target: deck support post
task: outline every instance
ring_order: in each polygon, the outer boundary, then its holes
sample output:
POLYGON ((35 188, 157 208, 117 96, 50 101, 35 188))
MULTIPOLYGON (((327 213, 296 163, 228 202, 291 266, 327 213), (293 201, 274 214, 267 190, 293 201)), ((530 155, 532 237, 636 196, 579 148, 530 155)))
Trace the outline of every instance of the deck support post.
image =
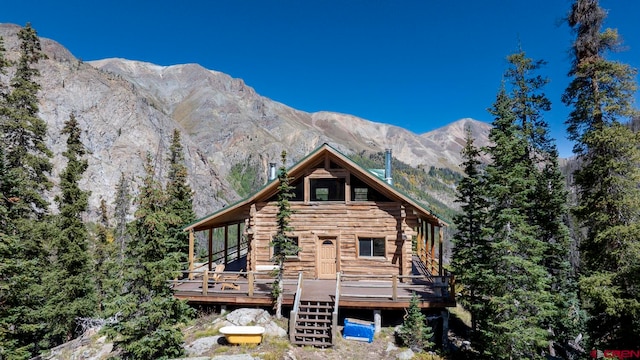
POLYGON ((220 304, 220 315, 224 315, 227 311, 227 306, 226 304, 222 304, 221 306, 220 304))
POLYGON ((440 224, 439 229, 439 257, 438 270, 438 274, 439 276, 443 276, 443 253, 444 233, 442 224, 440 224))
POLYGON ((443 350, 447 350, 448 348, 448 341, 449 319, 449 310, 445 308, 441 313, 442 323, 442 346, 443 350))
POLYGON ((206 296, 207 294, 208 296, 208 291, 209 275, 209 271, 207 270, 205 270, 203 274, 203 275, 202 294, 206 296))
POLYGON ((393 274, 392 277, 392 299, 393 301, 397 301, 398 297, 398 276, 397 274, 393 274))
POLYGON ((194 248, 195 244, 194 237, 194 230, 190 228, 189 233, 189 247, 188 252, 189 250, 188 259, 189 263, 188 267, 189 271, 188 278, 189 280, 193 280, 194 274, 193 275, 194 267, 194 248))
POLYGON ((381 329, 381 321, 382 323, 381 314, 381 310, 377 309, 376 309, 374 310, 373 311, 374 322, 375 334, 380 333, 381 329))

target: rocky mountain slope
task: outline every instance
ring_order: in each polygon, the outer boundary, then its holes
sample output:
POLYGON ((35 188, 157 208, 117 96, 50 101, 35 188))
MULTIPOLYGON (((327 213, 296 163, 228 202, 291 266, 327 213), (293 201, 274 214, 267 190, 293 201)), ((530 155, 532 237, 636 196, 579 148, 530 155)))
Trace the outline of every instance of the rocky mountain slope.
MULTIPOLYGON (((89 167, 81 186, 92 191, 90 205, 95 215, 101 197, 111 202, 121 172, 139 182, 144 158, 148 153, 157 158, 156 166, 159 176, 167 172, 162 157, 166 156, 172 131, 176 128, 182 132, 191 184, 196 194, 194 204, 198 215, 203 215, 237 200, 240 196, 229 180, 231 173, 240 169, 254 169, 257 184, 264 184, 269 162, 279 162, 279 153, 285 149, 292 164, 326 141, 347 155, 364 151, 377 152, 392 147, 394 157, 411 166, 428 168, 432 166, 458 170, 461 160, 459 152, 464 142, 464 126, 470 126, 480 145, 486 144, 489 125, 472 119, 463 119, 443 128, 424 134, 416 134, 400 127, 370 121, 349 115, 328 112, 306 113, 261 96, 239 79, 193 64, 163 66, 122 59, 109 59, 87 62, 77 59, 58 42, 42 38, 42 48, 49 58, 38 63, 41 74, 40 115, 48 123, 49 145, 55 154, 53 180, 64 164, 61 155, 66 141, 59 135, 64 122, 74 111, 83 131, 84 145, 90 150, 89 167)), ((17 25, 0 24, 0 34, 4 39, 8 57, 15 59, 18 55, 17 25)))

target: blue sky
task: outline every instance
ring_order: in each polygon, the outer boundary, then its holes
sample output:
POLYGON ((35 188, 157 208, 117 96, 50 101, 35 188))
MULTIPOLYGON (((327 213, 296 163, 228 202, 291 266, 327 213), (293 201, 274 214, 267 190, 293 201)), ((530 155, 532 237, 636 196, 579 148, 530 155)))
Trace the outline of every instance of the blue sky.
MULTIPOLYGON (((401 126, 416 133, 423 133, 466 117, 488 122, 492 120, 486 110, 493 102, 507 64, 504 57, 517 50, 519 43, 531 58, 548 61, 540 73, 551 80, 545 91, 554 108, 545 115, 563 156, 571 155, 571 145, 566 140, 564 124, 568 111, 559 99, 569 80, 567 73, 570 62, 569 50, 573 37, 563 20, 572 4, 570 0, 280 0, 208 0, 194 1, 144 0, 76 1, 35 0, 31 1, 10 1, 2 5, 0 22, 22 25, 29 21, 40 35, 58 41, 80 59, 89 60, 117 57, 166 65, 193 63, 240 78, 262 95, 301 110, 312 112, 324 110, 352 114, 369 120, 401 126)), ((609 11, 606 25, 618 29, 628 49, 614 57, 635 67, 640 65, 640 26, 635 24, 640 13, 640 0, 601 0, 601 6, 609 11)))

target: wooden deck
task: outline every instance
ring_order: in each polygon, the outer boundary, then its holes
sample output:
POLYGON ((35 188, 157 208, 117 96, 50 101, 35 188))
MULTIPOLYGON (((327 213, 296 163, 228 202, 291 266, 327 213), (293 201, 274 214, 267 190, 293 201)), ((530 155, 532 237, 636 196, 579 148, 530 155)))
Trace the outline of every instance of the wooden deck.
MULTIPOLYGON (((420 306, 424 308, 439 308, 452 307, 456 304, 453 289, 454 284, 452 275, 440 276, 433 276, 423 273, 414 267, 414 274, 410 276, 381 276, 341 274, 339 290, 339 308, 351 308, 392 309, 407 308, 413 292, 420 296, 420 306)), ((270 306, 274 303, 270 293, 273 280, 268 273, 243 273, 238 278, 238 272, 223 272, 218 281, 211 281, 208 275, 202 274, 191 280, 185 279, 172 282, 175 297, 196 304, 228 305, 237 306, 270 306), (237 279, 225 280, 231 277, 237 277, 237 279)), ((302 299, 323 299, 334 300, 336 293, 336 280, 303 279, 302 292, 302 299)), ((289 306, 293 304, 298 281, 297 279, 285 279, 282 305, 289 306)))

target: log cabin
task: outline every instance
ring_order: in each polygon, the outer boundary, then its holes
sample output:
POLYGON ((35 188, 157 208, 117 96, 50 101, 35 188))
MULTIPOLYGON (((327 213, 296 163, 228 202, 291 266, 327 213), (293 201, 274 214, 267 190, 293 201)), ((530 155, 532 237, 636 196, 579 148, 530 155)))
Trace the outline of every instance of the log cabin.
MULTIPOLYGON (((420 296, 420 307, 444 310, 455 305, 453 276, 443 269, 443 232, 447 224, 423 204, 413 199, 392 185, 391 172, 391 150, 386 151, 385 169, 373 170, 364 169, 330 145, 324 144, 287 170, 294 195, 290 202, 292 213, 289 223, 293 229, 287 236, 298 245, 299 251, 286 259, 284 269, 285 284, 284 303, 292 308, 291 342, 307 345, 334 344, 336 315, 341 308, 368 308, 374 310, 374 320, 379 327, 380 310, 406 308, 412 295, 420 296), (325 312, 329 323, 326 333, 318 330, 323 324, 310 324, 303 314, 325 312)), ((189 232, 188 276, 173 283, 175 296, 193 303, 266 306, 274 302, 270 295, 271 273, 274 268, 272 239, 278 229, 276 220, 278 184, 275 164, 270 164, 269 181, 257 192, 234 204, 225 207, 186 226, 184 230, 189 232), (196 252, 196 243, 206 243, 206 248, 196 252)))

